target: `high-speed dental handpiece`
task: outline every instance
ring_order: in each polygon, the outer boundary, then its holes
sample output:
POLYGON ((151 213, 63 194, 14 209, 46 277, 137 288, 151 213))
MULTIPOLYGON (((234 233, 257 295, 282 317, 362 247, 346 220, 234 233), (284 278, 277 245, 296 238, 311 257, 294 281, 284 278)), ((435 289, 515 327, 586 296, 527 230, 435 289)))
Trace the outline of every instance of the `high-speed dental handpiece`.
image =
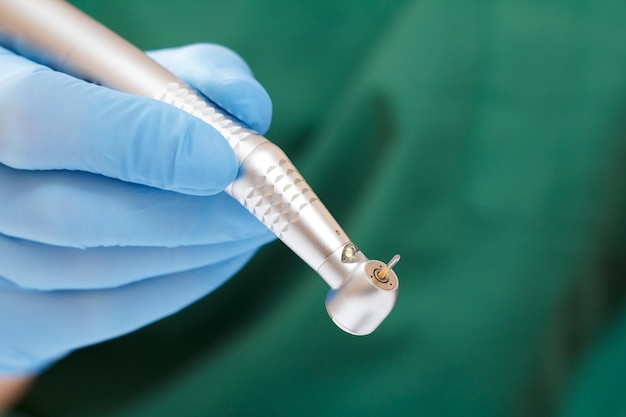
POLYGON ((240 176, 225 191, 242 204, 323 278, 331 288, 326 298, 327 311, 338 326, 349 333, 363 335, 372 333, 391 311, 396 301, 398 292, 398 279, 392 268, 399 258, 395 256, 389 264, 369 259, 353 244, 284 153, 275 145, 253 131, 244 127, 235 119, 197 95, 178 78, 152 60, 141 51, 102 25, 62 0, 0 0, 0 43, 25 55, 36 56, 37 60, 55 69, 120 91, 154 98, 171 104, 203 120, 222 134, 234 150, 243 170, 240 176))

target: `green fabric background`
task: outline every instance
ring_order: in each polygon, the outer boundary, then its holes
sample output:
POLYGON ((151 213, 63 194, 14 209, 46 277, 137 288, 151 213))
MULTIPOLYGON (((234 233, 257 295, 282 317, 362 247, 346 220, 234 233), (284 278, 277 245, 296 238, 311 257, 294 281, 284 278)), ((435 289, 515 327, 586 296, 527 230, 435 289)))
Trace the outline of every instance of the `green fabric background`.
POLYGON ((243 1, 77 0, 73 2, 145 50, 206 41, 224 44, 241 53, 273 97, 275 114, 269 137, 286 151, 355 243, 370 257, 387 259, 397 252, 403 256, 396 269, 401 281, 398 307, 371 337, 352 337, 335 328, 323 308, 326 284, 278 242, 265 247, 242 272, 218 291, 177 314, 133 334, 77 352, 45 373, 18 411, 29 416, 424 416, 622 416, 626 414, 626 311, 624 307, 626 260, 626 3, 618 1, 243 1))

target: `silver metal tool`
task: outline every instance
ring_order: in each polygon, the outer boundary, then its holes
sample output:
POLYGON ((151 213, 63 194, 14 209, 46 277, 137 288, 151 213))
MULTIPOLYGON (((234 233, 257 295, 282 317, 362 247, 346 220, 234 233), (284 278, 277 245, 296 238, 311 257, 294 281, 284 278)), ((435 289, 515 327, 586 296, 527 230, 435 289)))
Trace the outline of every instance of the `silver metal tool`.
POLYGON ((399 257, 388 264, 367 258, 350 240, 281 149, 197 95, 174 75, 152 60, 140 50, 85 14, 62 0, 0 0, 0 43, 55 69, 120 91, 154 98, 171 104, 199 118, 212 126, 222 134, 234 150, 242 169, 242 174, 225 191, 242 204, 324 279, 331 288, 326 298, 327 311, 338 326, 349 333, 363 335, 372 333, 391 311, 396 302, 399 283, 395 272, 391 269, 399 257))

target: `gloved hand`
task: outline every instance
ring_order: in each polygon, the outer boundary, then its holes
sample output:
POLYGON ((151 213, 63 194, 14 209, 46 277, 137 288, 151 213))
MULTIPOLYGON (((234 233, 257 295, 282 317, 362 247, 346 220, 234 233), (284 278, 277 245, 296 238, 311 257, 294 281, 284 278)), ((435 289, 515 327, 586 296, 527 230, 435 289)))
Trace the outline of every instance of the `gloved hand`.
MULTIPOLYGON (((227 142, 213 128, 178 109, 155 100, 120 93, 53 71, 0 47, 0 375, 36 373, 74 349, 124 334, 177 311, 212 291, 239 270, 259 247, 273 239, 272 233, 222 190, 237 176, 238 164, 227 142)), ((229 50, 215 45, 195 45, 184 48, 155 52, 153 56, 202 93, 262 134, 268 129, 271 117, 271 102, 242 59, 229 50)))

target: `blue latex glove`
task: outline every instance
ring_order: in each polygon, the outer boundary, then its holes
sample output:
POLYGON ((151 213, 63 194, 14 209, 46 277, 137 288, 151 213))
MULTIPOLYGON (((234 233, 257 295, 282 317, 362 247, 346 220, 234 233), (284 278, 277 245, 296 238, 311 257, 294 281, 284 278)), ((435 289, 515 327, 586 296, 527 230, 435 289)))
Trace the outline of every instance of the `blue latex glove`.
MULTIPOLYGON (((212 291, 239 270, 259 247, 273 239, 272 233, 222 190, 237 176, 238 164, 227 142, 210 126, 175 108, 154 100, 120 93, 53 71, 0 47, 0 374, 35 374, 74 349, 125 334, 175 312, 212 291)), ((152 56, 201 92, 261 133, 268 129, 271 117, 271 101, 241 58, 225 48, 212 45, 195 45, 183 48, 156 52, 152 56)))

